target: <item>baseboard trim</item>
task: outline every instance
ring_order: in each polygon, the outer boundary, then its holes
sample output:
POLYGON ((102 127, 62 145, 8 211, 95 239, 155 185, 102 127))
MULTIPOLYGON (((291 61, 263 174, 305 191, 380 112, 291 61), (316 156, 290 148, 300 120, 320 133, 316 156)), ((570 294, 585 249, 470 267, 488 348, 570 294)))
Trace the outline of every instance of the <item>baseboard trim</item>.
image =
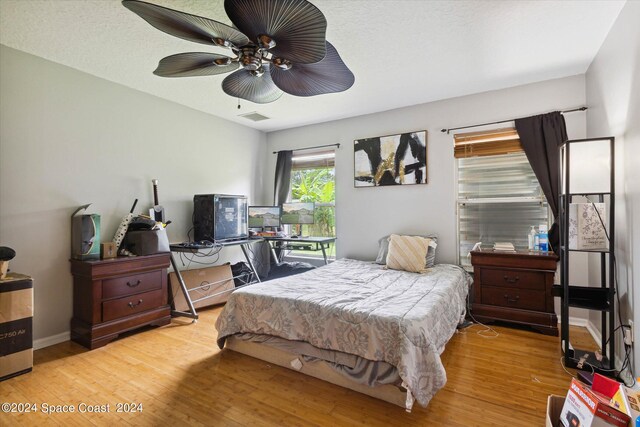
MULTIPOLYGON (((576 326, 588 328, 588 326, 590 322, 588 319, 573 317, 569 317, 569 324, 572 326, 576 326)), ((560 325, 560 320, 558 322, 560 325)))
POLYGON ((34 340, 33 345, 34 350, 36 350, 47 347, 64 342, 70 340, 70 330, 65 332, 51 336, 34 340))
POLYGON ((601 334, 592 322, 588 319, 573 317, 569 317, 569 325, 574 326, 582 327, 586 328, 600 349, 601 346, 601 334))

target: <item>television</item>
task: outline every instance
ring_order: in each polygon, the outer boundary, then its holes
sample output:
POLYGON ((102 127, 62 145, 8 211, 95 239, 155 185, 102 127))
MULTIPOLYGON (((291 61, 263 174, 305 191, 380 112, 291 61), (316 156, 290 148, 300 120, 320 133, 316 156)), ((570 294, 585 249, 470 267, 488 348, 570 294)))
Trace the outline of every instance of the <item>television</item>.
POLYGON ((248 211, 248 224, 249 228, 280 227, 280 220, 281 210, 279 206, 249 206, 248 211))
POLYGON ((208 194, 202 194, 198 195, 194 195, 194 210, 193 215, 194 241, 201 241, 220 242, 245 239, 248 238, 248 205, 246 196, 238 195, 208 194))
POLYGON ((281 224, 286 224, 290 225, 297 224, 314 224, 314 217, 315 203, 306 203, 300 202, 298 203, 283 203, 282 207, 281 224))

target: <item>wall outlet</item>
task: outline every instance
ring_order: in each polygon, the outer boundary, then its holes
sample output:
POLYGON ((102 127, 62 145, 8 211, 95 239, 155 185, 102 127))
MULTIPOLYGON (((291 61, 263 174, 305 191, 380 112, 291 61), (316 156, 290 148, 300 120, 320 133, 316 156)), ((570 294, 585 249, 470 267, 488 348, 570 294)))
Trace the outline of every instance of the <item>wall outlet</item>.
POLYGON ((633 322, 630 318, 628 321, 628 327, 623 327, 623 338, 625 345, 631 346, 633 342, 634 338, 634 327, 633 322))
POLYGON ((630 331, 631 343, 635 342, 634 341, 635 332, 634 328, 634 324, 633 320, 629 319, 628 323, 630 326, 630 331))

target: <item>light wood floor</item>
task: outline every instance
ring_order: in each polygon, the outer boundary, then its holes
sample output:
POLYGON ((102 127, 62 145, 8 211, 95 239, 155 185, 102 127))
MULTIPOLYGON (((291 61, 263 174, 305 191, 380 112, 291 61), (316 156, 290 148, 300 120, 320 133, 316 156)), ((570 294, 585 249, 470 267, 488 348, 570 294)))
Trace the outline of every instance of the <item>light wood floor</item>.
MULTIPOLYGON (((176 318, 171 325, 132 334, 91 352, 74 343, 68 342, 36 351, 33 372, 0 383, 0 402, 36 403, 40 412, 21 414, 0 413, 0 425, 205 425, 224 426, 269 425, 280 426, 303 425, 502 426, 543 426, 547 396, 551 394, 565 394, 571 378, 561 367, 559 339, 519 329, 494 327, 501 335, 496 338, 484 338, 475 333, 482 327, 474 326, 454 336, 442 356, 449 380, 426 409, 415 405, 413 413, 406 413, 403 409, 313 378, 230 351, 220 351, 215 344, 216 334, 214 323, 220 309, 201 311, 201 320, 196 324, 176 318), (80 403, 92 405, 110 405, 110 413, 61 413, 45 415, 41 412, 43 402, 52 405, 74 405, 77 411, 80 403), (115 413, 117 403, 142 403, 142 411, 134 413, 115 413)), ((586 330, 578 328, 572 332, 572 342, 584 341, 590 347, 595 345, 586 330)))

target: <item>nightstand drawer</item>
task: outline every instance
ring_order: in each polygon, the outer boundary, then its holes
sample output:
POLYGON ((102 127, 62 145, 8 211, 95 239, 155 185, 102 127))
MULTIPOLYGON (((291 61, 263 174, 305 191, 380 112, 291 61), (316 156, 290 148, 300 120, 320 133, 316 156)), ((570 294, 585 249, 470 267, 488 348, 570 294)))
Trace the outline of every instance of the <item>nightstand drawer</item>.
POLYGON ((103 302, 103 322, 125 317, 151 309, 156 308, 163 305, 163 293, 162 289, 152 291, 103 302))
POLYGON ((153 272, 145 273, 105 280, 103 281, 102 290, 102 298, 107 299, 116 298, 149 291, 159 289, 162 287, 162 271, 155 271, 153 272))
POLYGON ((488 268, 482 268, 480 275, 480 281, 483 286, 493 286, 544 290, 546 285, 545 280, 545 274, 542 272, 520 270, 500 269, 488 268))
POLYGON ((538 291, 516 288, 502 287, 504 288, 497 287, 483 286, 481 299, 483 304, 529 310, 542 311, 546 310, 545 291, 538 291))

